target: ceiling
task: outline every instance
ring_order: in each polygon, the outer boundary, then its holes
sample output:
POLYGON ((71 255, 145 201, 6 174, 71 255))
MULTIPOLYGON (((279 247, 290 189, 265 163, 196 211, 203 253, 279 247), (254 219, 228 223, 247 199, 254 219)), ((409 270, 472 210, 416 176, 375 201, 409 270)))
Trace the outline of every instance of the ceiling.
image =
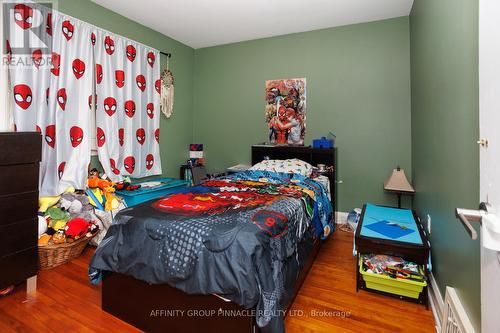
POLYGON ((227 0, 137 0, 133 1, 101 0, 92 0, 98 4, 153 29, 194 48, 199 48, 280 35, 364 22, 373 21, 409 15, 414 0, 227 0))

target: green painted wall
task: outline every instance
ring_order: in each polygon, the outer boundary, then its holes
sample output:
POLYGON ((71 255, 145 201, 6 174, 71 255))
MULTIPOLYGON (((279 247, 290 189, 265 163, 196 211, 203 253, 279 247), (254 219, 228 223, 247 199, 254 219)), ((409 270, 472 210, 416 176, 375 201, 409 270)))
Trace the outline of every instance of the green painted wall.
MULTIPOLYGON (((172 53, 172 58, 170 62, 170 67, 175 77, 175 99, 173 116, 168 120, 162 115, 160 124, 161 136, 160 143, 162 164, 164 175, 172 177, 178 177, 180 164, 184 163, 187 158, 188 145, 192 140, 193 108, 193 74, 194 50, 187 46, 160 33, 148 28, 88 0, 59 0, 57 10, 112 32, 137 41, 162 51, 172 53)), ((166 66, 166 57, 161 55, 162 68, 166 66)), ((96 158, 93 158, 93 164, 96 165, 96 158)))
POLYGON ((310 144, 312 140, 333 131, 337 134, 337 145, 339 149, 339 178, 344 182, 339 187, 339 209, 346 211, 367 201, 384 204, 396 202, 394 197, 383 193, 382 185, 392 169, 400 164, 411 178, 410 106, 409 21, 408 17, 392 19, 244 42, 195 50, 195 67, 194 138, 196 142, 204 143, 208 168, 212 171, 221 171, 232 164, 250 162, 250 145, 266 141, 267 131, 264 119, 264 82, 268 79, 307 77, 307 102, 308 106, 306 144, 310 144))
POLYGON ((339 186, 339 209, 344 211, 368 201, 384 204, 394 204, 394 198, 382 192, 382 183, 395 165, 401 165, 412 179, 417 191, 414 206, 424 218, 429 214, 433 222, 432 234, 434 274, 443 294, 446 284, 456 287, 478 331, 480 326, 479 271, 479 242, 472 242, 454 217, 453 210, 457 206, 476 207, 479 196, 479 155, 475 141, 478 136, 478 8, 476 0, 416 0, 410 18, 406 17, 244 42, 195 50, 87 0, 60 0, 58 10, 111 31, 173 54, 171 68, 176 78, 175 110, 172 119, 161 119, 161 155, 165 175, 178 176, 178 167, 187 157, 187 145, 194 141, 204 143, 209 171, 221 171, 231 164, 250 162, 250 145, 264 141, 267 135, 264 119, 264 80, 293 77, 308 77, 308 110, 306 143, 331 131, 337 132, 339 152, 339 177, 344 183, 339 186))
POLYGON ((417 193, 413 204, 424 219, 428 213, 432 219, 432 251, 435 276, 444 297, 444 288, 448 285, 456 287, 478 332, 480 331, 480 286, 479 241, 472 241, 454 215, 454 207, 477 207, 479 198, 479 154, 476 142, 479 134, 478 79, 478 2, 474 0, 416 0, 410 17, 411 37, 412 117, 412 150, 413 180, 417 193))

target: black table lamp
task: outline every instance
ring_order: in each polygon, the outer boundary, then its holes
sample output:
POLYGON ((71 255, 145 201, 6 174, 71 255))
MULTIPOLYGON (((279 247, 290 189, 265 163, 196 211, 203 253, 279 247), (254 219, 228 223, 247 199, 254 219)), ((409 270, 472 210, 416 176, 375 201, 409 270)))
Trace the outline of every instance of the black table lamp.
POLYGON ((384 186, 385 191, 397 194, 398 198, 398 208, 401 208, 401 195, 412 195, 415 193, 415 189, 412 186, 407 179, 403 169, 402 170, 399 166, 395 169, 393 169, 392 173, 389 178, 385 181, 384 186))

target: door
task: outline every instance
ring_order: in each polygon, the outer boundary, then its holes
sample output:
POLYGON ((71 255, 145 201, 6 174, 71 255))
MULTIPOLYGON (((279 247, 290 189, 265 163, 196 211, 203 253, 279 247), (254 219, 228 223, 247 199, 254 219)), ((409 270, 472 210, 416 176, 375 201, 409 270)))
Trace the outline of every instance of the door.
MULTIPOLYGON (((479 87, 480 121, 480 145, 480 201, 489 203, 493 211, 500 215, 500 71, 500 0, 480 0, 479 17, 479 87)), ((500 324, 500 259, 499 252, 487 249, 481 245, 481 320, 483 333, 499 332, 500 324)), ((480 237, 483 245, 485 227, 483 222, 480 237)))

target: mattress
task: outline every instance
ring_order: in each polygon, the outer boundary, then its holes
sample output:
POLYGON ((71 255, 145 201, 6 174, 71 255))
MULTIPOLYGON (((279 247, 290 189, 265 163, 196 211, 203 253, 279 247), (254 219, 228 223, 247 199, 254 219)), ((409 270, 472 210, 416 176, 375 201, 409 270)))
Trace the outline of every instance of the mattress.
POLYGON ((126 274, 149 283, 158 284, 166 283, 189 294, 216 294, 239 304, 248 309, 255 309, 256 321, 263 332, 280 332, 284 330, 282 310, 293 293, 293 286, 315 239, 320 238, 326 226, 333 230, 331 205, 324 186, 310 179, 297 174, 284 174, 261 171, 246 171, 223 178, 208 181, 199 186, 183 189, 158 200, 148 202, 122 210, 117 216, 95 253, 89 266, 89 275, 92 283, 98 283, 108 271, 126 274))

